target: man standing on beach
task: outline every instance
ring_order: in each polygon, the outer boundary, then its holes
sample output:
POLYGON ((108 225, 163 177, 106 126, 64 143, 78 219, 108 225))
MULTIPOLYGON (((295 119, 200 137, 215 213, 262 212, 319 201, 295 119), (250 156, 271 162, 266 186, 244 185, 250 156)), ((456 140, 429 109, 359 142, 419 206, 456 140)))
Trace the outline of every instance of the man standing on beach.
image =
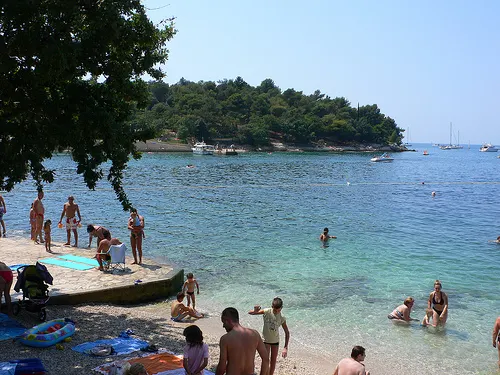
POLYGON ((351 353, 351 357, 342 359, 336 367, 334 371, 333 375, 370 375, 370 371, 365 371, 364 363, 360 363, 365 360, 365 349, 360 346, 354 346, 351 353))
POLYGON ((42 201, 44 197, 44 192, 40 189, 39 188, 37 198, 35 199, 33 203, 33 207, 36 217, 36 225, 35 234, 34 238, 36 243, 44 243, 44 241, 42 235, 42 231, 44 219, 44 207, 42 201))
POLYGON ((500 328, 500 318, 499 316, 496 320, 494 325, 492 339, 493 347, 497 348, 499 361, 498 362, 498 366, 500 367, 500 340, 499 336, 500 328))
POLYGON ((217 366, 216 375, 231 375, 254 374, 255 360, 255 353, 258 352, 262 362, 260 375, 267 375, 269 368, 269 358, 263 342, 258 332, 255 330, 243 327, 239 323, 239 316, 238 312, 235 308, 229 307, 222 312, 221 320, 227 333, 220 338, 220 353, 219 362, 217 366))
POLYGON ((60 219, 58 224, 62 225, 62 220, 64 216, 66 216, 66 220, 67 242, 63 245, 70 245, 71 232, 72 230, 74 235, 75 241, 74 247, 78 247, 78 235, 77 228, 81 221, 81 217, 78 205, 74 203, 74 197, 69 195, 68 200, 69 201, 64 204, 60 219), (76 213, 79 219, 76 221, 76 213))

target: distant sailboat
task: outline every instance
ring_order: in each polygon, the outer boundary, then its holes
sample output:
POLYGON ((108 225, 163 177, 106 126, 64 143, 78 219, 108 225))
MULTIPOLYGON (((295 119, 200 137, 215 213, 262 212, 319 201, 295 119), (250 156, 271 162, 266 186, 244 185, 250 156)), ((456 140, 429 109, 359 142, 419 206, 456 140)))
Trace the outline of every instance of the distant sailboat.
POLYGON ((463 146, 460 146, 459 141, 459 131, 458 134, 458 140, 456 145, 454 144, 452 144, 452 124, 450 121, 450 141, 449 145, 446 145, 440 146, 440 149, 444 150, 459 149, 463 149, 463 146))
POLYGON ((408 126, 407 131, 407 133, 405 137, 405 138, 407 142, 404 143, 404 146, 409 147, 413 146, 410 143, 410 129, 408 126))

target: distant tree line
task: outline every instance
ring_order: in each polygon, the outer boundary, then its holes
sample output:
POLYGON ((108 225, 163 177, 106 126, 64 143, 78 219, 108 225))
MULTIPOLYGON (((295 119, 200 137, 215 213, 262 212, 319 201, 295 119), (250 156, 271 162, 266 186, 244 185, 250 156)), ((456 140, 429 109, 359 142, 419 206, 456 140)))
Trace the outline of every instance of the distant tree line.
POLYGON ((254 87, 246 83, 240 76, 233 80, 191 82, 182 78, 178 83, 172 85, 162 82, 149 82, 148 86, 151 93, 150 105, 144 110, 137 110, 132 124, 139 129, 153 127, 160 134, 173 134, 182 141, 202 138, 206 141, 223 138, 229 138, 238 143, 254 145, 268 145, 271 139, 280 139, 285 142, 304 143, 323 141, 342 144, 357 143, 400 144, 403 130, 399 128, 394 120, 382 113, 376 104, 354 108, 345 97, 331 98, 317 90, 311 95, 306 95, 293 89, 282 90, 270 79, 266 79, 258 86, 254 87))

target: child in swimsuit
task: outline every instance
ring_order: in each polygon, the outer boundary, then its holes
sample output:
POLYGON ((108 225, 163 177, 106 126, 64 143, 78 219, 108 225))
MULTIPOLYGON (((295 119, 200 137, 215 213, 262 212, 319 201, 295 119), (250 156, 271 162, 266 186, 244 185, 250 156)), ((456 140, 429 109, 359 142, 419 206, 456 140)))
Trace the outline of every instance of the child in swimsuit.
POLYGON ((31 240, 35 241, 36 239, 35 235, 36 231, 36 212, 35 212, 33 207, 33 203, 32 202, 31 206, 29 218, 30 218, 31 234, 31 240))
POLYGON ((199 285, 197 281, 194 277, 193 273, 188 273, 187 275, 187 279, 184 284, 182 289, 187 295, 187 305, 189 308, 190 304, 192 298, 193 305, 193 309, 195 309, 195 285, 197 289, 197 294, 199 294, 199 285))
POLYGON ((51 248, 51 220, 46 220, 43 227, 44 232, 45 236, 45 247, 47 252, 52 253, 51 248))
POLYGON ((425 327, 431 324, 430 322, 432 318, 433 314, 433 310, 429 308, 426 309, 426 314, 421 323, 421 325, 425 327))

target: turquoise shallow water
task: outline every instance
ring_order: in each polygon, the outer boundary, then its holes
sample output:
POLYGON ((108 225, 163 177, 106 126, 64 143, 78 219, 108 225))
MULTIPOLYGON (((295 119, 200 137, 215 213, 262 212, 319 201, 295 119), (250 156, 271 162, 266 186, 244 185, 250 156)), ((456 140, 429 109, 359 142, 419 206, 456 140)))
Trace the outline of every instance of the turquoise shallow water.
MULTIPOLYGON (((145 254, 175 264, 195 273, 202 290, 197 306, 214 315, 230 304, 244 313, 256 303, 268 305, 274 296, 282 296, 294 345, 307 347, 329 356, 342 357, 357 343, 368 349, 367 362, 389 374, 434 374, 438 372, 449 374, 489 374, 495 371, 497 356, 491 345, 491 331, 494 320, 500 312, 500 298, 498 294, 500 245, 487 243, 499 234, 500 159, 493 153, 480 153, 478 145, 469 149, 444 151, 425 145, 431 155, 422 156, 423 145, 415 145, 421 152, 394 154, 394 163, 370 163, 371 154, 251 153, 231 157, 182 154, 145 154, 141 160, 131 162, 126 173, 127 192, 146 221, 145 254), (424 330, 417 323, 409 327, 398 326, 386 320, 386 315, 409 294, 416 298, 413 316, 421 320, 434 279, 441 279, 450 300, 449 322, 445 331, 424 330), (337 238, 326 248, 321 248, 318 237, 326 225, 337 238), (186 164, 195 164, 197 168, 187 169, 186 164)), ((46 188, 45 204, 48 217, 57 222, 67 195, 73 194, 80 205, 85 225, 90 222, 107 226, 114 236, 127 240, 126 218, 107 182, 100 183, 95 192, 88 191, 73 173, 74 166, 68 155, 58 155, 47 163, 57 170, 56 182, 46 188)), ((10 235, 29 236, 28 210, 36 194, 33 185, 27 181, 5 196, 9 212, 5 217, 10 235)), ((245 316, 244 322, 260 329, 262 320, 245 316)), ((64 232, 54 227, 54 240, 64 240, 64 232)), ((80 230, 82 246, 87 240, 85 230, 80 230)))

